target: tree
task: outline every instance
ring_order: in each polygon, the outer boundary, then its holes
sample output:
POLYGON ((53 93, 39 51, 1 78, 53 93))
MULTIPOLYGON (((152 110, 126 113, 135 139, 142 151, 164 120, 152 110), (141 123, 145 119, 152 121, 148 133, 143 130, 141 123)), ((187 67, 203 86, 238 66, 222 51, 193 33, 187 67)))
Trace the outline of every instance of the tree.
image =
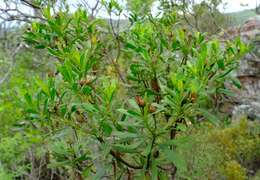
POLYGON ((256 0, 256 13, 259 14, 260 14, 260 3, 259 5, 258 0, 256 0))
POLYGON ((150 13, 151 11, 152 6, 155 1, 156 0, 145 0, 147 1, 139 0, 127 0, 127 9, 130 11, 135 13, 139 15, 145 15, 150 13))
POLYGON ((164 0, 160 0, 161 4, 161 6, 164 12, 169 12, 174 11, 178 12, 179 16, 181 16, 186 25, 187 25, 191 28, 197 30, 197 31, 206 32, 210 34, 215 34, 222 30, 223 28, 227 27, 229 23, 229 19, 223 14, 218 10, 219 6, 223 3, 222 0, 204 0, 200 2, 197 2, 193 0, 178 0, 172 1, 164 0))

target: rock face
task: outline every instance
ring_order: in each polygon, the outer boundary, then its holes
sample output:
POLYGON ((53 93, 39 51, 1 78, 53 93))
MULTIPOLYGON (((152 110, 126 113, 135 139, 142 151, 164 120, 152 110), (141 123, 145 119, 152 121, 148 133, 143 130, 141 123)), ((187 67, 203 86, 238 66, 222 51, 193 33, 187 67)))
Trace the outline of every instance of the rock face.
POLYGON ((236 99, 235 97, 236 105, 232 109, 232 115, 234 119, 240 118, 242 116, 246 116, 250 119, 256 119, 260 120, 260 16, 250 19, 243 25, 239 28, 234 28, 230 29, 227 33, 229 38, 233 38, 237 36, 240 36, 242 40, 246 43, 250 43, 252 45, 253 49, 241 60, 239 69, 236 73, 237 78, 239 79, 242 85, 242 89, 239 90, 236 99))

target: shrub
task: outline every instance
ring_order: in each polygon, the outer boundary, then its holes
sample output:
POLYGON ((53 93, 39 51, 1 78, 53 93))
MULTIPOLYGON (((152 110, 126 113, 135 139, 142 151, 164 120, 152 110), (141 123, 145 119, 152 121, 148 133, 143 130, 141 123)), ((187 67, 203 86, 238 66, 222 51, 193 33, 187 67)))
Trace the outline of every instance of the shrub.
POLYGON ((235 161, 230 161, 232 162, 226 162, 225 168, 223 173, 225 177, 229 180, 237 179, 238 180, 245 180, 246 178, 246 173, 244 169, 245 168, 242 168, 240 164, 235 161))
POLYGON ((182 137, 189 138, 188 144, 190 148, 177 147, 178 151, 182 153, 185 160, 188 164, 188 170, 182 173, 177 173, 177 177, 185 176, 194 179, 244 179, 251 178, 251 175, 256 173, 258 169, 259 157, 259 149, 260 141, 258 127, 260 123, 250 123, 244 119, 237 123, 236 123, 224 128, 223 127, 213 128, 212 125, 203 123, 198 127, 192 127, 183 134, 182 137))
MULTIPOLYGON (((42 10, 46 21, 32 23, 31 29, 24 36, 26 42, 37 49, 46 49, 55 60, 56 68, 44 78, 34 77, 31 83, 37 87, 22 92, 24 98, 20 100, 23 113, 24 131, 34 131, 41 137, 42 153, 45 160, 45 170, 50 168, 56 173, 68 179, 81 179, 90 177, 94 179, 108 178, 149 179, 167 179, 171 177, 187 178, 186 174, 189 164, 189 159, 185 159, 184 149, 190 149, 189 137, 184 139, 181 134, 191 126, 197 126, 202 121, 209 121, 216 125, 221 123, 214 114, 219 114, 219 105, 224 96, 230 95, 231 91, 224 86, 224 82, 231 81, 238 85, 229 75, 238 65, 238 59, 249 49, 239 39, 222 45, 215 39, 210 39, 204 34, 197 32, 189 32, 178 25, 178 16, 176 12, 166 13, 160 18, 148 17, 141 19, 131 19, 132 24, 127 31, 121 32, 117 31, 103 20, 90 18, 85 10, 79 9, 72 13, 67 9, 61 9, 57 14, 52 15, 53 10, 49 6, 42 10)), ((120 13, 123 9, 114 1, 104 4, 109 13, 115 12, 120 13)), ((229 149, 233 153, 231 143, 229 149)), ((233 138, 232 133, 227 136, 233 138)), ((44 176, 40 172, 39 177, 44 176)))

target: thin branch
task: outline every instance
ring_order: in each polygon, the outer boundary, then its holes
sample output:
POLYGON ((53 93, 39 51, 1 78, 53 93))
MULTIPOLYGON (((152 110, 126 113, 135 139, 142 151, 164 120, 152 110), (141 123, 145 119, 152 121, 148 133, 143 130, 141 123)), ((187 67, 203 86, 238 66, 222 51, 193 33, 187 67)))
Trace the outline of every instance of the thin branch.
POLYGON ((124 83, 126 83, 126 81, 121 71, 120 72, 120 68, 118 62, 119 59, 121 54, 121 46, 119 34, 120 24, 119 26, 120 22, 120 16, 119 14, 119 18, 117 22, 117 30, 116 32, 113 24, 111 12, 110 11, 109 16, 110 16, 109 21, 111 28, 113 36, 115 39, 117 43, 117 54, 114 60, 112 58, 112 64, 114 65, 115 69, 116 70, 118 75, 119 75, 120 80, 124 83))
POLYGON ((15 67, 16 60, 16 56, 20 50, 23 46, 23 44, 19 44, 19 46, 12 52, 10 56, 12 61, 12 63, 9 68, 7 72, 4 76, 0 81, 0 86, 7 80, 9 76, 12 72, 14 65, 15 67))
POLYGON ((29 0, 21 0, 22 3, 35 9, 42 9, 40 7, 34 4, 33 3, 28 1, 29 0))
POLYGON ((85 8, 87 8, 89 12, 91 18, 94 18, 98 12, 99 12, 102 7, 101 5, 100 7, 101 2, 100 0, 96 0, 96 1, 93 7, 86 1, 88 0, 82 0, 81 3, 78 4, 85 6, 85 8))
MULTIPOLYGON (((130 164, 130 163, 125 160, 116 152, 112 150, 110 150, 110 155, 111 155, 119 162, 120 162, 130 168, 135 169, 142 169, 143 167, 144 166, 130 164)), ((104 143, 104 141, 101 137, 97 137, 97 138, 100 143, 104 143)))
POLYGON ((115 152, 111 150, 110 153, 116 160, 122 163, 128 167, 134 169, 142 169, 143 167, 144 166, 140 166, 131 164, 125 160, 119 155, 115 152))
POLYGON ((18 21, 27 22, 29 23, 33 21, 31 20, 37 20, 35 19, 42 20, 46 20, 40 15, 34 15, 28 12, 30 12, 31 11, 25 12, 23 9, 22 11, 20 6, 23 5, 30 9, 32 9, 36 11, 40 11, 40 7, 27 0, 22 0, 18 3, 13 1, 8 1, 4 3, 4 6, 0 6, 3 8, 0 8, 0 19, 2 19, 4 21, 18 21))

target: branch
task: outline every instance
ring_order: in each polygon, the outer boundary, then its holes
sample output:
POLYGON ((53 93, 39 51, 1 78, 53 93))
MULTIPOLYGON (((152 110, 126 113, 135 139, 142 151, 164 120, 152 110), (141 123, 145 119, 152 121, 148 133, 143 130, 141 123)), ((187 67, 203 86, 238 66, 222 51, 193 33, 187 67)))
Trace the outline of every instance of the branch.
POLYGON ((93 18, 94 18, 94 17, 99 11, 101 7, 102 6, 99 6, 101 2, 100 0, 96 0, 96 2, 92 8, 89 3, 88 4, 87 0, 82 0, 81 3, 78 4, 85 6, 85 9, 86 7, 89 11, 90 16, 93 18))
POLYGON ((112 59, 112 63, 114 66, 120 79, 123 83, 126 83, 126 81, 121 71, 120 72, 120 68, 118 62, 119 59, 121 54, 121 46, 119 34, 120 24, 120 16, 119 14, 119 19, 117 21, 117 30, 116 32, 113 24, 113 22, 111 12, 109 14, 110 19, 109 17, 109 21, 111 28, 113 37, 114 37, 117 43, 117 54, 115 58, 116 59, 112 59))
POLYGON ((31 2, 30 2, 27 0, 21 0, 21 2, 28 6, 30 6, 35 9, 42 9, 40 7, 36 5, 31 2))
POLYGON ((97 9, 100 2, 100 0, 97 0, 97 1, 93 8, 91 8, 91 17, 95 16, 94 15, 94 13, 97 9))
POLYGON ((16 21, 29 22, 29 23, 34 19, 45 20, 43 17, 31 14, 21 10, 20 7, 20 5, 24 5, 29 8, 31 8, 35 10, 40 10, 40 7, 32 3, 27 0, 21 0, 20 3, 17 3, 13 1, 9 1, 4 3, 4 7, 0 8, 0 19, 4 20, 5 21, 16 21))
POLYGON ((125 160, 119 155, 115 152, 111 150, 110 153, 116 160, 122 163, 130 168, 135 169, 142 169, 143 167, 142 166, 134 165, 129 163, 125 160))
POLYGON ((16 60, 16 56, 19 51, 23 46, 23 44, 19 44, 19 46, 15 49, 11 55, 12 64, 10 66, 7 72, 4 76, 0 81, 0 86, 5 82, 11 73, 15 64, 16 60))
MULTIPOLYGON (((110 154, 118 161, 130 168, 135 169, 142 169, 143 167, 144 166, 135 165, 131 164, 125 160, 116 152, 112 150, 110 150, 110 154)), ((97 138, 100 143, 104 143, 104 141, 101 137, 97 137, 97 138)))

